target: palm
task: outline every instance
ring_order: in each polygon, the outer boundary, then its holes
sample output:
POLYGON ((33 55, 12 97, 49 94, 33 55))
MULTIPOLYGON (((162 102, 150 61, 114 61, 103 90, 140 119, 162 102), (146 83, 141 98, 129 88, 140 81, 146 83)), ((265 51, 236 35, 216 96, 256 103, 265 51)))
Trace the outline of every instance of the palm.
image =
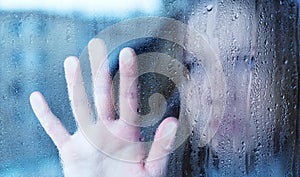
MULTIPOLYGON (((131 176, 132 174, 136 174, 136 176, 149 176, 141 164, 133 163, 127 163, 108 157, 100 151, 96 150, 86 139, 82 133, 79 131, 72 135, 70 140, 64 143, 60 150, 61 158, 64 168, 64 172, 65 176, 112 176, 110 177, 117 176, 131 176), (135 173, 132 173, 132 170, 135 170, 135 173)), ((142 149, 136 149, 135 152, 142 152, 142 149)), ((125 154, 127 149, 120 149, 120 151, 124 151, 125 154)), ((138 154, 132 154, 132 156, 136 156, 138 154)))
POLYGON ((66 130, 61 123, 52 113, 43 97, 40 93, 36 92, 32 94, 30 99, 33 110, 40 121, 42 125, 57 147, 59 151, 63 166, 65 176, 102 176, 106 177, 123 176, 146 176, 163 176, 168 159, 167 155, 170 151, 170 145, 173 142, 178 124, 176 119, 171 117, 164 120, 159 127, 156 133, 150 152, 146 152, 145 147, 139 142, 140 134, 139 136, 138 116, 136 112, 138 108, 138 98, 136 78, 137 76, 137 64, 134 52, 130 49, 123 49, 120 55, 120 118, 115 120, 113 105, 111 95, 112 86, 107 61, 104 43, 98 39, 94 39, 89 44, 89 52, 94 88, 94 94, 96 110, 98 114, 97 121, 93 122, 90 117, 91 113, 91 109, 85 91, 78 59, 74 57, 67 58, 65 62, 65 71, 69 95, 73 112, 80 129, 75 134, 71 135, 66 130))

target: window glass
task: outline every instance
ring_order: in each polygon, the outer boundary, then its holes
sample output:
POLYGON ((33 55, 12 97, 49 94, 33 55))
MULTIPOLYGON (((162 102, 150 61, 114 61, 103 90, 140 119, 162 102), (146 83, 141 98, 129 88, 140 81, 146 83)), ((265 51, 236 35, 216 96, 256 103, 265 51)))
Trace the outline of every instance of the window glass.
MULTIPOLYGON (((64 176, 59 153, 55 145, 38 120, 31 107, 29 99, 32 92, 38 91, 43 94, 51 110, 71 134, 77 131, 78 123, 74 117, 69 98, 78 95, 69 95, 64 70, 64 60, 69 56, 78 56, 88 97, 93 109, 93 116, 98 114, 94 106, 93 87, 89 56, 87 47, 91 39, 97 37, 103 39, 107 47, 110 72, 113 79, 114 101, 119 99, 118 93, 120 89, 119 54, 124 47, 132 47, 138 57, 138 78, 140 127, 141 142, 152 142, 155 135, 155 130, 164 119, 171 116, 177 118, 180 124, 166 171, 166 176, 299 176, 300 172, 299 79, 299 1, 293 0, 280 1, 190 0, 139 0, 71 1, 0 0, 0 36, 1 40, 0 67, 0 176, 64 176)), ((118 116, 120 103, 115 101, 114 108, 118 116)))

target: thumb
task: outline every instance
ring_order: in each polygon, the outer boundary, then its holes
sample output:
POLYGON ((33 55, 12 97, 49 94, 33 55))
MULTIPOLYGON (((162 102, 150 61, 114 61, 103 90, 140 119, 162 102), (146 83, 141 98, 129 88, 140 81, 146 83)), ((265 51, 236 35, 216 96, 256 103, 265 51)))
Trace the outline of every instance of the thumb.
POLYGON ((145 166, 148 171, 154 176, 162 176, 162 175, 166 169, 167 164, 169 156, 170 152, 171 153, 172 149, 175 139, 176 132, 178 127, 178 121, 176 118, 172 117, 168 117, 160 124, 156 132, 152 146, 148 155, 148 157, 145 166))

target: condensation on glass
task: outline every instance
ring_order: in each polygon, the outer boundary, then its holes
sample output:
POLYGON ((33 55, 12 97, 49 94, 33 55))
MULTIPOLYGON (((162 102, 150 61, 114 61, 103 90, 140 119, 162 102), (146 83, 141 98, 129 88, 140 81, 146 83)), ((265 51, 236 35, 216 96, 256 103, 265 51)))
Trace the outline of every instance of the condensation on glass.
POLYGON ((226 93, 227 93, 226 109, 218 131, 209 144, 203 147, 198 147, 202 137, 197 129, 201 128, 201 120, 206 118, 208 114, 205 110, 209 107, 209 99, 203 99, 203 95, 208 95, 204 87, 207 81, 197 78, 202 78, 203 74, 196 64, 193 64, 194 76, 197 80, 193 88, 198 86, 202 87, 197 94, 193 93, 194 100, 190 102, 199 109, 204 105, 204 111, 199 112, 200 118, 196 124, 189 142, 187 143, 182 162, 185 167, 182 176, 299 176, 299 119, 298 104, 299 92, 298 88, 299 36, 297 36, 299 31, 298 12, 299 7, 296 2, 288 1, 272 1, 268 2, 256 1, 214 1, 216 2, 195 3, 187 22, 206 35, 212 46, 220 57, 226 77, 227 85, 226 93))
MULTIPOLYGON (((148 38, 131 41, 118 48, 110 56, 112 74, 117 70, 116 61, 121 48, 127 46, 134 48, 138 54, 149 52, 162 52, 178 59, 189 71, 190 82, 186 84, 184 93, 179 93, 169 78, 152 73, 140 77, 141 99, 142 107, 141 114, 149 112, 148 98, 154 93, 158 92, 165 96, 168 106, 164 116, 178 116, 180 111, 187 111, 187 121, 189 116, 193 117, 191 135, 171 156, 168 169, 168 176, 300 176, 299 113, 299 2, 294 0, 284 1, 255 1, 249 0, 237 1, 233 0, 227 1, 220 0, 182 1, 162 1, 162 10, 153 15, 173 18, 183 22, 200 33, 220 60, 225 77, 226 87, 211 88, 209 77, 201 63, 201 59, 197 59, 182 47, 162 39, 148 38), (212 108, 211 89, 224 89, 226 100, 224 107, 225 111, 217 130, 211 140, 203 145, 203 128, 212 108), (186 100, 187 110, 181 110, 179 95, 183 95, 186 100)), ((54 114, 59 117, 70 132, 74 132, 76 127, 69 104, 63 69, 63 62, 66 57, 72 55, 79 56, 89 41, 106 27, 126 19, 143 16, 143 13, 133 13, 124 17, 96 16, 90 17, 77 13, 70 15, 63 15, 40 11, 14 11, 0 10, 1 23, 0 32, 1 42, 0 103, 0 176, 63 176, 57 150, 36 119, 30 107, 28 99, 31 91, 40 90, 45 96, 54 114)), ((153 127, 142 129, 142 134, 146 140, 153 138, 153 127)), ((183 38, 190 31, 178 31, 178 38, 183 38)), ((162 29, 167 24, 160 24, 162 29)), ((213 124, 208 126, 214 129, 213 124)))

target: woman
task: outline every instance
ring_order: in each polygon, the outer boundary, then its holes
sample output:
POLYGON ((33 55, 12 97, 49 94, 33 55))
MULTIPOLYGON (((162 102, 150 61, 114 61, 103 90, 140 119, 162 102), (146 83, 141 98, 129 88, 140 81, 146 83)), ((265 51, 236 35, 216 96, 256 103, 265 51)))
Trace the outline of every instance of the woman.
MULTIPOLYGON (((188 24, 193 27, 202 34, 206 34, 206 39, 222 64, 226 82, 227 88, 215 87, 211 88, 210 77, 200 61, 187 54, 183 62, 190 71, 190 81, 186 86, 186 101, 187 108, 194 108, 187 115, 192 122, 194 133, 191 137, 191 141, 187 143, 185 155, 180 152, 172 160, 179 158, 181 163, 179 172, 174 176, 196 176, 216 173, 222 176, 242 176, 250 174, 257 176, 283 176, 292 171, 295 177, 298 172, 297 163, 299 155, 297 151, 299 130, 297 108, 298 88, 294 85, 298 82, 297 73, 297 45, 292 45, 295 41, 296 30, 294 18, 287 13, 279 14, 278 11, 295 13, 297 8, 292 1, 282 4, 270 2, 254 2, 249 0, 240 2, 231 1, 227 2, 222 1, 209 6, 202 3, 191 5, 196 9, 188 19, 188 24), (226 99, 224 116, 218 119, 213 119, 219 124, 207 124, 211 108, 214 103, 210 97, 212 89, 225 89, 226 99), (202 132, 206 132, 212 129, 214 130, 208 139, 202 132), (290 35, 283 35, 288 30, 290 35)), ((114 104, 111 98, 111 82, 108 69, 108 64, 101 65, 96 61, 105 61, 106 57, 104 44, 100 39, 90 41, 89 50, 91 67, 95 91, 95 102, 98 118, 97 126, 90 126, 87 117, 91 117, 84 89, 78 60, 74 57, 68 58, 65 62, 65 72, 69 94, 75 119, 92 131, 83 133, 81 129, 71 136, 51 112, 41 94, 36 92, 32 94, 31 101, 32 107, 43 126, 58 148, 60 153, 66 176, 164 176, 167 170, 168 156, 172 149, 171 145, 174 140, 176 131, 180 125, 174 115, 167 118, 161 123, 156 132, 155 139, 149 152, 143 144, 135 144, 131 142, 139 142, 139 133, 136 110, 138 109, 137 82, 133 79, 137 77, 136 66, 136 58, 133 50, 127 48, 121 51, 120 58, 120 119, 116 120, 113 113, 114 104), (85 137, 93 137, 92 146, 85 137), (121 137, 121 141, 110 137, 121 137)))

